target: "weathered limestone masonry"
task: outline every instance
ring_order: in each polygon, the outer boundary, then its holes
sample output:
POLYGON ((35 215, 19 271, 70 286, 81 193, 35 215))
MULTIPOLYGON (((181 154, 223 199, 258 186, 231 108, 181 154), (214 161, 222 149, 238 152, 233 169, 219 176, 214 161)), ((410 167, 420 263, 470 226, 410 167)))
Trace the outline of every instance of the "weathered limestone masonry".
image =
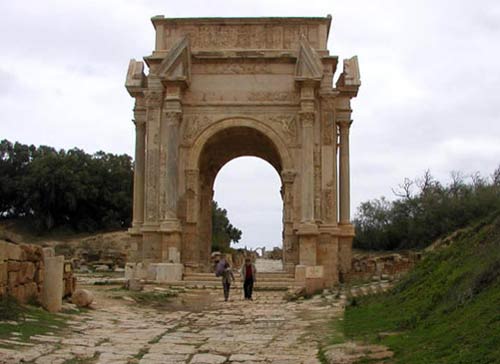
POLYGON ((24 303, 33 298, 39 300, 42 289, 44 276, 43 252, 41 247, 28 245, 18 245, 9 243, 4 241, 0 241, 0 296, 9 295, 24 303))
POLYGON ((4 241, 0 241, 0 297, 7 295, 14 297, 21 303, 25 303, 31 300, 39 302, 50 311, 56 311, 60 310, 63 297, 70 296, 75 289, 76 280, 72 273, 71 266, 69 263, 65 264, 63 256, 54 257, 53 249, 27 244, 15 244, 4 241))
POLYGON ((285 269, 290 272, 300 271, 299 277, 318 279, 318 275, 328 285, 334 284, 349 271, 351 264, 351 247, 354 230, 350 222, 349 161, 349 131, 351 123, 351 99, 357 95, 360 79, 357 58, 344 59, 338 82, 333 87, 333 78, 337 69, 338 57, 330 55, 327 45, 332 17, 318 18, 195 18, 172 19, 157 16, 151 19, 156 31, 156 47, 152 54, 144 58, 150 72, 145 76, 143 62, 130 60, 125 87, 135 100, 134 117, 136 136, 133 223, 130 233, 136 240, 136 261, 144 264, 157 263, 179 265, 194 271, 207 271, 210 254, 211 230, 211 205, 214 181, 219 170, 229 161, 240 156, 256 156, 268 161, 281 177, 283 206, 283 257, 285 269))
POLYGON ((400 252, 402 253, 379 254, 355 254, 353 257, 351 270, 348 275, 349 281, 357 281, 379 279, 383 278, 396 279, 410 271, 422 257, 421 252, 400 252))

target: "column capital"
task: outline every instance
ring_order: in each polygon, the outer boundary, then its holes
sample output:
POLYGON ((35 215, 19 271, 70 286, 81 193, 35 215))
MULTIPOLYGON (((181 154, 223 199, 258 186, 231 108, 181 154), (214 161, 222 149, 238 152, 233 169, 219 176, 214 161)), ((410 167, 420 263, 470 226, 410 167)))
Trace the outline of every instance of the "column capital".
POLYGON ((146 93, 145 97, 146 101, 146 106, 149 107, 161 107, 164 98, 163 91, 157 90, 148 90, 146 93))
POLYGON ((337 125, 338 125, 340 130, 348 130, 350 127, 353 121, 348 119, 349 120, 344 119, 342 120, 337 120, 337 125))
POLYGON ((177 126, 180 124, 182 117, 182 112, 179 110, 172 110, 166 109, 164 112, 167 125, 170 125, 177 126))
POLYGON ((134 124, 136 128, 137 129, 142 128, 144 129, 146 123, 145 120, 137 119, 132 119, 132 121, 134 124))
POLYGON ((303 127, 312 127, 314 123, 315 116, 315 112, 299 112, 301 122, 303 127))

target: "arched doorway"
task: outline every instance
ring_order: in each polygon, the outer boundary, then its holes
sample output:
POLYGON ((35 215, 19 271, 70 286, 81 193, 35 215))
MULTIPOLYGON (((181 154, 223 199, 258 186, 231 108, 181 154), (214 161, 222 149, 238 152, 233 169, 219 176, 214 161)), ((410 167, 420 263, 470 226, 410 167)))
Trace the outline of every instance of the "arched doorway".
POLYGON ((270 164, 261 158, 248 156, 242 156, 234 159, 225 164, 217 174, 214 185, 214 199, 220 207, 226 210, 231 224, 242 232, 242 236, 238 242, 230 245, 235 249, 242 249, 246 248, 261 255, 263 247, 269 252, 275 248, 282 249, 283 219, 283 202, 281 192, 282 185, 280 176, 270 164))
POLYGON ((287 173, 284 165, 291 162, 285 149, 279 149, 280 140, 272 131, 268 131, 257 120, 240 118, 223 120, 202 134, 197 142, 202 144, 197 153, 192 157, 198 160, 195 170, 197 174, 196 183, 190 196, 191 201, 187 204, 195 204, 197 218, 190 227, 190 233, 184 238, 183 257, 186 263, 201 270, 207 270, 210 258, 212 229, 211 208, 215 178, 223 166, 233 159, 244 156, 251 156, 260 158, 266 161, 276 170, 281 180, 281 190, 283 198, 283 264, 291 271, 298 262, 298 251, 297 244, 293 244, 292 224, 290 215, 293 210, 293 181, 287 173))

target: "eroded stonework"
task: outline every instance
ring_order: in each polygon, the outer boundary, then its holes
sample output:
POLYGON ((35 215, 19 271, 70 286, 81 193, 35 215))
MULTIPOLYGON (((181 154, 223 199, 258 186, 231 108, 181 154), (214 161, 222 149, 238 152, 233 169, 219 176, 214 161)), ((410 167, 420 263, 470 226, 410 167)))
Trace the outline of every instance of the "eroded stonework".
POLYGON ((330 55, 327 45, 331 18, 197 18, 174 19, 155 17, 151 20, 156 30, 156 47, 152 54, 144 58, 150 72, 145 76, 143 63, 131 59, 125 87, 135 99, 134 120, 136 127, 136 152, 133 225, 129 232, 137 239, 139 260, 145 263, 180 262, 189 270, 203 271, 208 269, 211 237, 211 205, 214 181, 219 170, 229 161, 240 156, 256 156, 268 161, 282 178, 284 268, 291 273, 301 266, 320 266, 324 268, 298 271, 322 271, 326 285, 336 284, 349 269, 353 231, 349 214, 349 130, 351 123, 350 99, 357 95, 360 84, 357 57, 343 60, 343 69, 334 87, 333 80, 339 57, 330 55))

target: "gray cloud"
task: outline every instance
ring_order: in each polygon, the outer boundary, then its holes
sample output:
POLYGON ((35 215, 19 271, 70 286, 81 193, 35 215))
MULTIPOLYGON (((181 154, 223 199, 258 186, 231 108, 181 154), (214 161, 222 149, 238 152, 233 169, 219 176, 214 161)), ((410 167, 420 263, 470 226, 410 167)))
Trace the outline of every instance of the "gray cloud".
MULTIPOLYGON (((429 168, 437 178, 447 179, 451 170, 461 170, 466 174, 478 171, 487 176, 500 164, 500 106, 497 100, 500 93, 500 74, 497 63, 500 51, 497 45, 500 34, 500 3, 488 0, 477 3, 425 0, 417 2, 402 2, 398 0, 333 2, 325 0, 232 2, 223 0, 170 2, 155 0, 109 0, 100 2, 49 0, 45 1, 5 1, 1 3, 0 41, 2 48, 0 55, 0 137, 25 143, 48 144, 60 148, 79 147, 91 152, 101 149, 112 152, 133 154, 132 101, 123 86, 128 60, 150 54, 154 45, 154 30, 148 18, 157 14, 173 17, 191 16, 323 16, 329 13, 333 15, 329 49, 342 59, 358 54, 363 84, 358 97, 353 103, 352 150, 352 210, 362 201, 383 195, 392 196, 391 190, 406 177, 415 178, 429 168)), ((281 203, 278 174, 270 167, 251 159, 241 159, 229 164, 217 178, 216 196, 228 210, 231 220, 244 231, 244 244, 279 243, 281 238, 281 203)))

